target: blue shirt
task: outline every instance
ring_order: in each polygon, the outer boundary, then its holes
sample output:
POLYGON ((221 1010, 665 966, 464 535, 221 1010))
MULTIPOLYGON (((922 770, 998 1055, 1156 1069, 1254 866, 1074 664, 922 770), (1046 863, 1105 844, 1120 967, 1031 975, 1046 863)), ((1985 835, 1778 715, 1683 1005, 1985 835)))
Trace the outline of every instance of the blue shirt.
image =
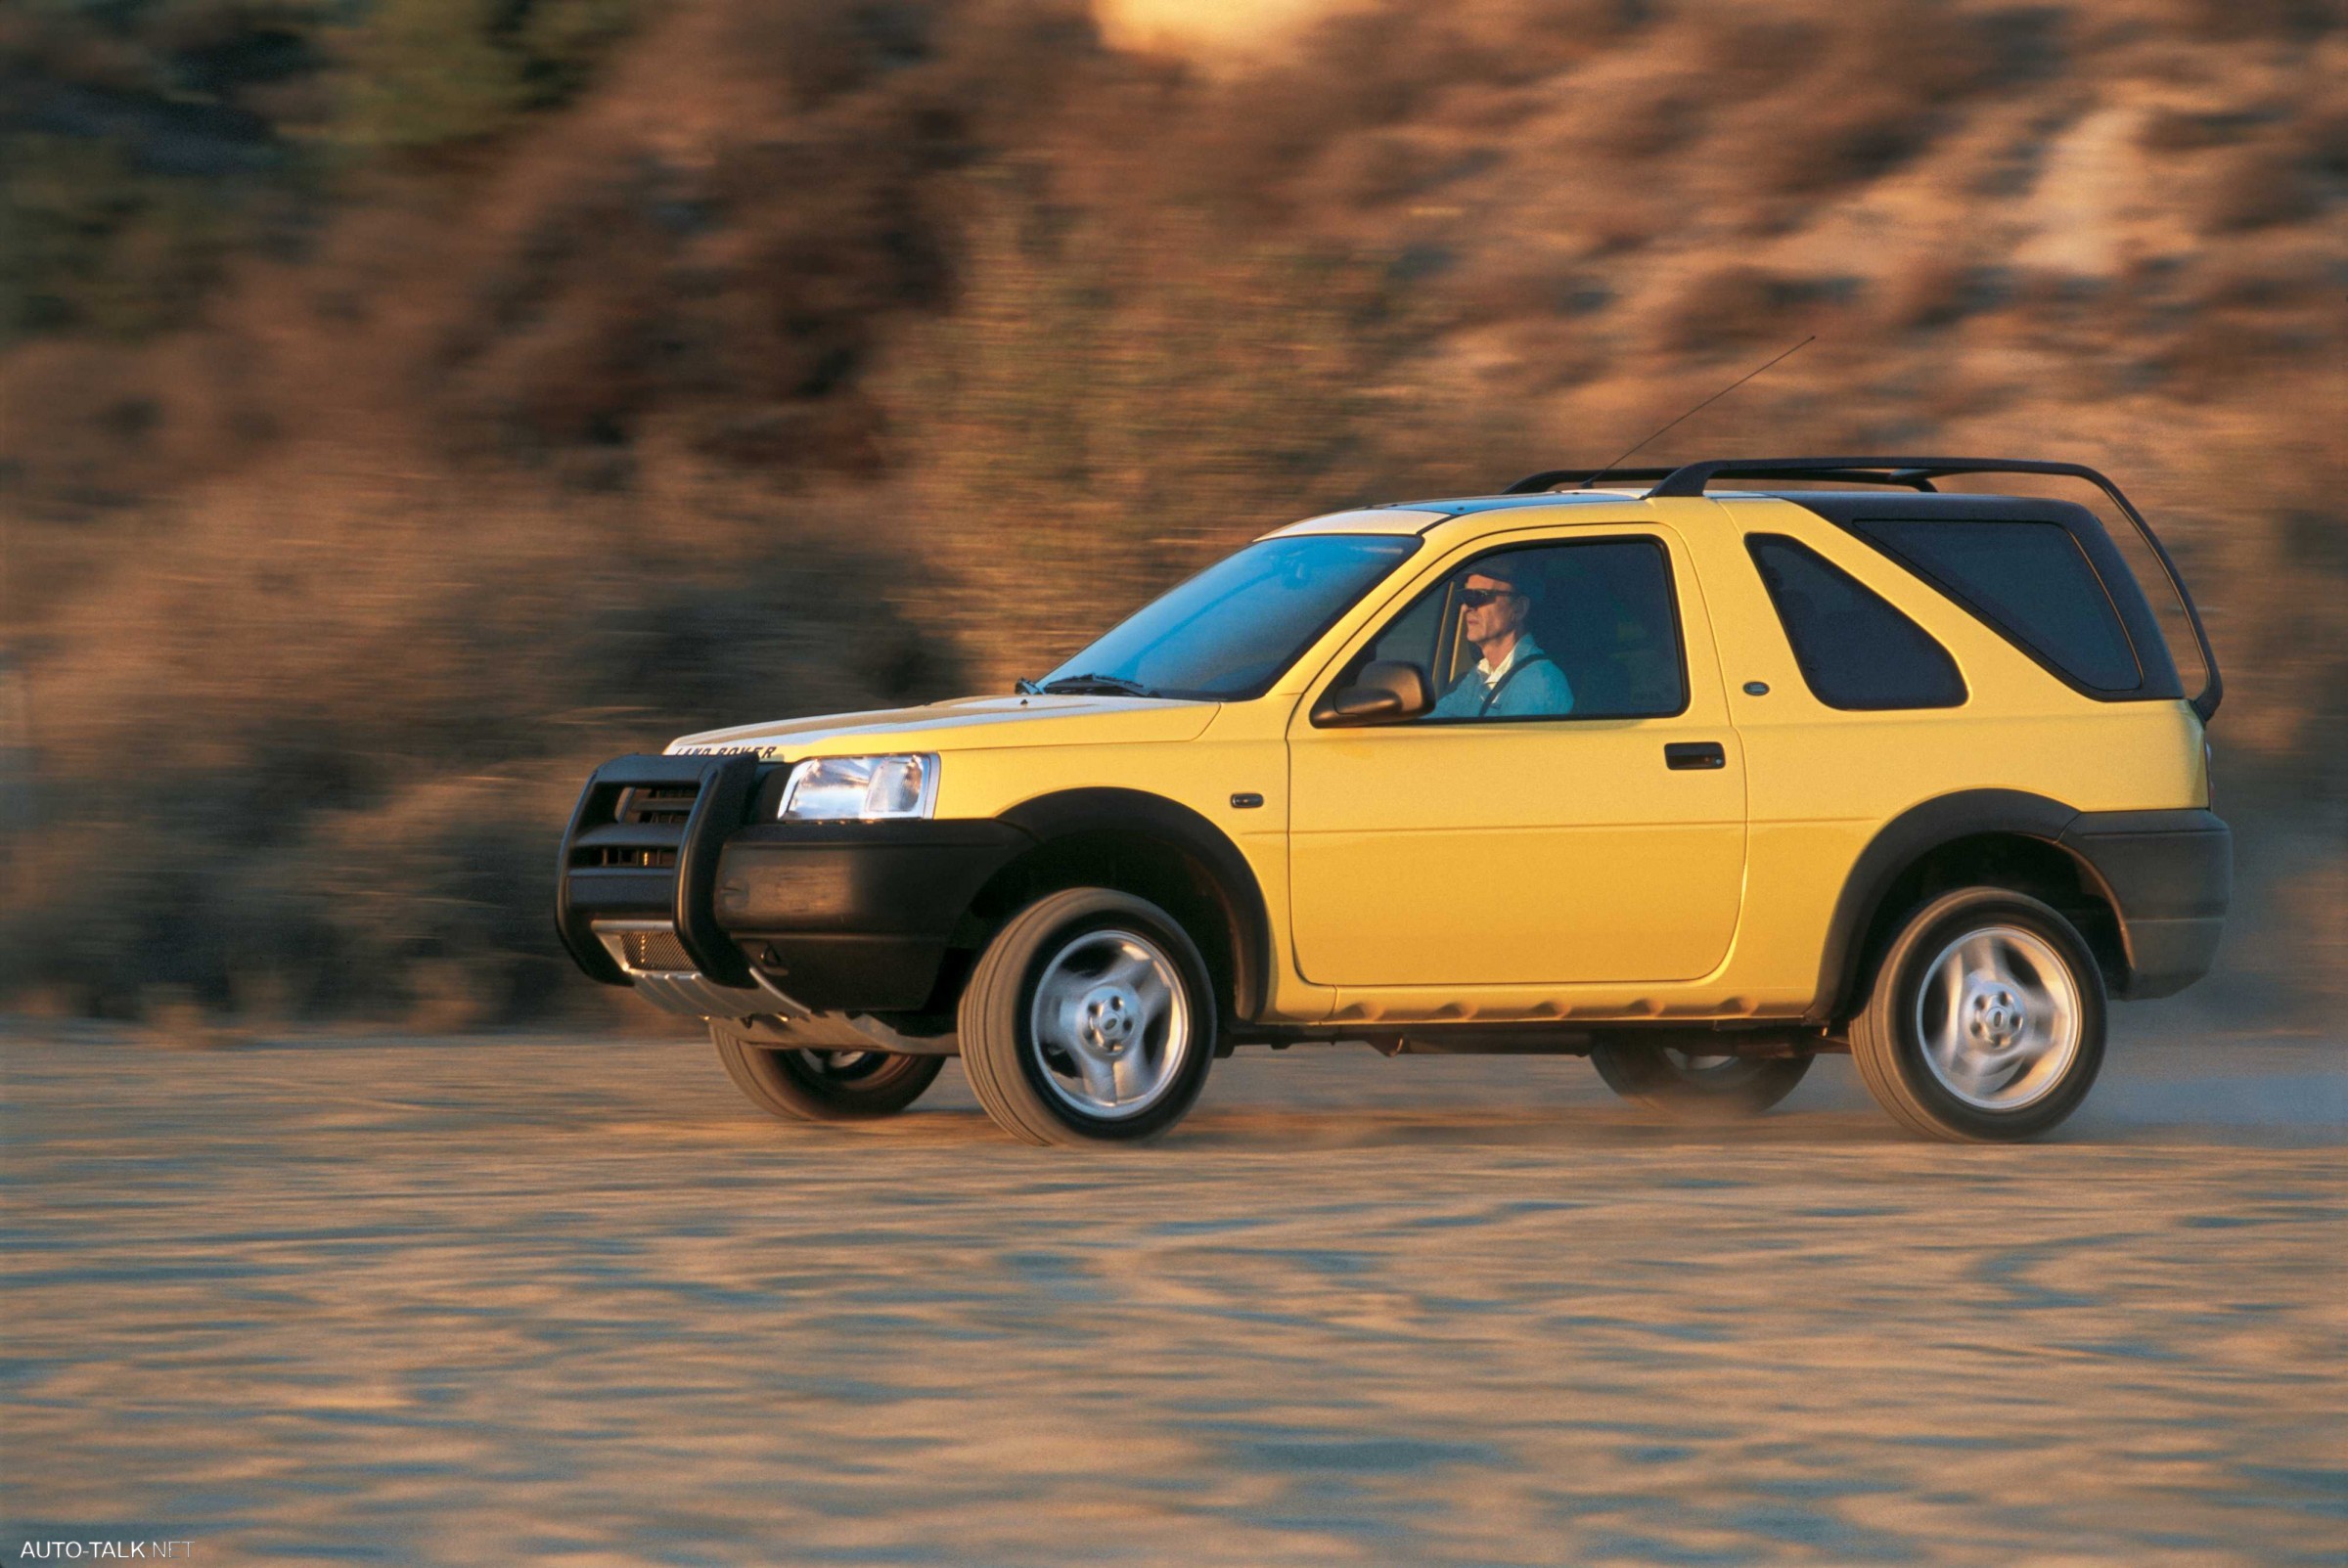
POLYGON ((1468 670, 1436 703, 1431 714, 1437 718, 1522 717, 1564 716, 1570 713, 1575 699, 1565 675, 1529 635, 1520 635, 1496 684, 1487 684, 1480 667, 1468 670))

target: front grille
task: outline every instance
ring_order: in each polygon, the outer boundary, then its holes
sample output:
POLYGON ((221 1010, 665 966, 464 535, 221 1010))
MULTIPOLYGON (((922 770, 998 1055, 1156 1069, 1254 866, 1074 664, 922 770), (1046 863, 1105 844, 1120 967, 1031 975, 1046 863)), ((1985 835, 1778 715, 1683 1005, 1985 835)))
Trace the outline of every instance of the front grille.
POLYGON ((619 824, 685 824, 699 793, 699 784, 635 786, 622 790, 612 819, 619 824))
POLYGON ((634 930, 618 933, 623 964, 630 969, 655 972, 695 970, 696 965, 673 931, 657 930, 634 930))
POLYGON ((592 801, 572 841, 567 863, 573 871, 674 871, 679 863, 681 839, 700 798, 701 784, 699 781, 684 783, 637 784, 620 786, 592 801))
POLYGON ((560 930, 567 950, 595 979, 625 984, 633 973, 673 985, 675 976, 702 970, 692 955, 706 955, 717 982, 746 981, 741 959, 716 923, 707 877, 688 874, 698 859, 711 872, 729 835, 743 825, 751 799, 762 782, 757 757, 644 754, 616 758, 596 769, 582 792, 563 846, 556 904, 560 930))
POLYGON ((591 864, 603 868, 651 869, 674 868, 677 863, 677 852, 673 849, 642 849, 606 846, 594 852, 601 857, 591 864))

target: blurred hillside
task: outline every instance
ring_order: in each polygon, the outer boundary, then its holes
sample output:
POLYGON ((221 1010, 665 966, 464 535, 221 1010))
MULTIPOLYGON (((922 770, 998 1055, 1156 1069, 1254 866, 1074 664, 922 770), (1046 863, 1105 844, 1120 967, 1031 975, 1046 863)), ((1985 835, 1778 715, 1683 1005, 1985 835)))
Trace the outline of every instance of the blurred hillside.
POLYGON ((2348 20, 2325 0, 2113 0, 2039 5, 1796 0, 1489 0, 1338 9, 1278 51, 1197 61, 1111 45, 1076 0, 22 0, 0 13, 0 794, 9 819, 0 1003, 131 1015, 160 1008, 402 1016, 442 1026, 596 1004, 555 956, 546 915, 553 841, 586 767, 694 727, 986 689, 1042 669, 1183 569, 1278 521, 1356 501, 1491 489, 1529 468, 1603 460, 1807 333, 1813 346, 1661 440, 1642 460, 1778 451, 1912 450, 2075 457, 2108 468, 2163 528, 2208 611, 2231 692, 2216 726, 2222 808, 2241 829, 2246 896, 2211 995, 2278 1008, 2348 998, 2348 20))

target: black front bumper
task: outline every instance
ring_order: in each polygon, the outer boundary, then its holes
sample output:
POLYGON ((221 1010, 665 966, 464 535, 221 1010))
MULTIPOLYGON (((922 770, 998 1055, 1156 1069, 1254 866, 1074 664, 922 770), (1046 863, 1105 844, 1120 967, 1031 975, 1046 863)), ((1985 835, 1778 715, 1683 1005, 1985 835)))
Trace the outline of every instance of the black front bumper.
POLYGON ((2233 878, 2232 835, 2227 824, 2206 809, 2082 813, 2063 830, 2058 841, 2092 867, 2117 910, 2129 966, 2117 993, 2130 1001, 2174 995, 2205 974, 2211 967, 2231 898, 2233 878))
POLYGON ((872 1011, 920 1009, 931 996, 954 929, 988 878, 1035 841, 1008 823, 982 821, 766 824, 742 828, 722 847, 715 897, 715 920, 747 959, 781 989, 818 1010, 872 1011))
POLYGON ((624 756, 599 768, 583 791, 561 849, 556 919, 566 949, 585 972, 610 984, 631 984, 644 975, 692 972, 725 987, 753 987, 752 969, 793 1002, 818 1012, 918 1011, 932 996, 956 926, 987 879, 1035 841, 1020 829, 994 820, 751 824, 753 800, 771 810, 773 767, 747 755, 624 756))

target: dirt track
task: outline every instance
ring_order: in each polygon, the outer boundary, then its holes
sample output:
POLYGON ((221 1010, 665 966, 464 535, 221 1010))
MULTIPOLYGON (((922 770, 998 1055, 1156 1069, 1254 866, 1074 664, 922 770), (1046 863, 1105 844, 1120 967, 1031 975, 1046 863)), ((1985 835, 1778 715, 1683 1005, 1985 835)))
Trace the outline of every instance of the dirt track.
POLYGON ((1036 1152, 995 1136, 950 1066, 929 1103, 886 1128, 839 1133, 766 1123, 737 1099, 705 1045, 547 1037, 294 1042, 201 1053, 20 1023, 6 1047, 5 1562, 25 1539, 192 1539, 200 1562, 1515 1562, 2338 1563, 2348 1550, 2348 1062, 2337 1043, 2158 1039, 2125 1033, 2089 1111, 2059 1143, 2009 1150, 1908 1142, 1828 1063, 1778 1116, 1730 1133, 1674 1131, 1616 1109, 1581 1062, 1249 1053, 1219 1065, 1200 1111, 1165 1144, 1117 1156, 1036 1152))

